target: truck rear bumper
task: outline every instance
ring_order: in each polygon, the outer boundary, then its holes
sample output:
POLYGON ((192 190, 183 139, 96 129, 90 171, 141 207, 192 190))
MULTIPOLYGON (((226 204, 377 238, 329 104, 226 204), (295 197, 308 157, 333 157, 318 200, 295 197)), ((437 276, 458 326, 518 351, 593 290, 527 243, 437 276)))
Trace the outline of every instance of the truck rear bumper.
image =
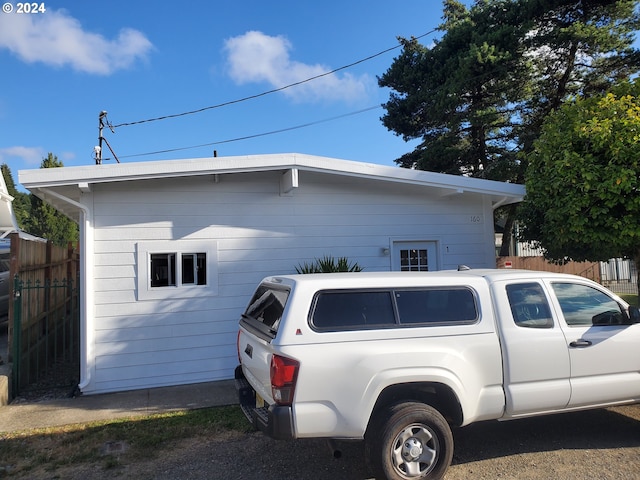
POLYGON ((256 407, 256 392, 246 379, 242 371, 242 365, 235 368, 235 383, 238 394, 239 404, 245 416, 254 427, 270 437, 280 440, 287 440, 295 438, 293 426, 293 421, 292 410, 290 406, 270 405, 265 404, 265 406, 260 408, 256 407))

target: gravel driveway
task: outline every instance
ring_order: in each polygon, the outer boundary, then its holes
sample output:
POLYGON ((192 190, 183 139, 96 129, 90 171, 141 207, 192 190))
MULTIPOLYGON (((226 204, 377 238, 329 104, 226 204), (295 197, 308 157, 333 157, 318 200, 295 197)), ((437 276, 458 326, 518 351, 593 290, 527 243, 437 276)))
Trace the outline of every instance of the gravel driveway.
MULTIPOLYGON (((603 479, 640 480, 640 405, 527 419, 509 422, 486 422, 473 425, 454 431, 456 447, 453 463, 446 476, 445 480, 494 479, 552 479, 556 480, 603 479)), ((58 478, 73 478, 112 479, 117 478, 160 479, 289 480, 368 480, 370 476, 363 463, 363 447, 359 442, 341 442, 342 457, 334 459, 325 441, 301 440, 289 442, 271 440, 259 433, 230 435, 224 438, 192 439, 177 444, 173 450, 151 461, 131 464, 104 472, 100 467, 62 472, 58 478)))

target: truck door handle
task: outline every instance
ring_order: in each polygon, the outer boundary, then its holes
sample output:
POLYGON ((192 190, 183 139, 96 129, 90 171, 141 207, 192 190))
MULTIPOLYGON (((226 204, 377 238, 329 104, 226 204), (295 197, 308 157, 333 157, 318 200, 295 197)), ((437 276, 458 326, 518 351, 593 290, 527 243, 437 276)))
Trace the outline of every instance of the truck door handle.
POLYGON ((577 348, 584 348, 588 347, 592 345, 592 342, 587 340, 581 339, 569 343, 570 347, 577 348))

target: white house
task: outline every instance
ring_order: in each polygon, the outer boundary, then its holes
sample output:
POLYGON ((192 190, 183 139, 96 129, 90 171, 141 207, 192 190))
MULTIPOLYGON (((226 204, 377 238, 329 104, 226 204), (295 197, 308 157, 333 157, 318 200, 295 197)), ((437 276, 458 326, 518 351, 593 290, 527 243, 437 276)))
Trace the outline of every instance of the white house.
POLYGON ((327 255, 348 258, 368 271, 452 269, 463 263, 472 267, 495 267, 493 211, 498 206, 520 201, 526 191, 519 185, 298 154, 282 154, 71 167, 19 171, 20 184, 80 224, 81 280, 81 392, 89 394, 232 378, 236 360, 237 321, 259 280, 267 275, 294 273, 296 266, 327 255))

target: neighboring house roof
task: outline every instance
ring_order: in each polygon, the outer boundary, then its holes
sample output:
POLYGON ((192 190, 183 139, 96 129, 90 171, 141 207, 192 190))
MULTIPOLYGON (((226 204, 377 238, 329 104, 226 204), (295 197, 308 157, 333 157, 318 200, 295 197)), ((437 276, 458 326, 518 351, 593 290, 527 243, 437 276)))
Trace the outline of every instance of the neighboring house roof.
POLYGON ((12 208, 12 202, 14 198, 8 193, 8 189, 5 181, 2 175, 0 175, 0 238, 4 238, 10 233, 18 230, 17 221, 12 208))
POLYGON ((5 250, 9 248, 10 244, 8 237, 11 233, 18 233, 21 238, 39 241, 47 241, 39 237, 36 237, 21 230, 20 230, 12 207, 13 197, 9 195, 5 180, 1 174, 0 177, 0 239, 4 241, 0 241, 0 249, 5 250))
POLYGON ((281 171, 287 174, 284 189, 297 187, 298 171, 306 171, 398 183, 410 184, 439 189, 443 195, 469 193, 489 195, 495 207, 521 201, 525 193, 524 186, 515 184, 373 164, 292 153, 288 154, 275 154, 159 161, 106 165, 94 165, 45 169, 25 170, 19 172, 19 180, 22 185, 70 217, 77 219, 81 209, 80 200, 81 193, 91 191, 91 185, 136 180, 198 176, 267 171, 281 171))

